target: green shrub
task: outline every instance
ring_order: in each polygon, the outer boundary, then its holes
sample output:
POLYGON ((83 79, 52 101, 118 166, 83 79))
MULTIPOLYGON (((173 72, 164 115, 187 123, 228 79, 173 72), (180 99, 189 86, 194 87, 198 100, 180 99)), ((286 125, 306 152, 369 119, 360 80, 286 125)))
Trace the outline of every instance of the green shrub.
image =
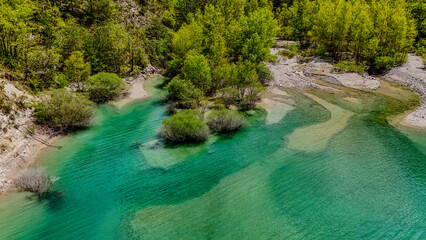
POLYGON ((177 105, 184 108, 190 108, 195 107, 203 95, 202 91, 197 88, 188 80, 182 79, 178 77, 174 77, 168 84, 165 88, 168 92, 167 96, 168 100, 176 102, 177 105))
POLYGON ((268 67, 267 67, 263 64, 259 64, 257 67, 257 72, 259 79, 260 82, 264 85, 265 85, 274 80, 274 77, 272 73, 268 67))
POLYGON ((225 106, 222 100, 220 99, 216 99, 218 98, 214 99, 213 106, 212 108, 217 110, 224 109, 225 107, 225 106))
POLYGON ((113 100, 123 95, 126 89, 126 85, 124 82, 117 74, 102 72, 92 76, 88 80, 88 89, 89 95, 91 100, 97 103, 103 103, 108 101, 113 100))
POLYGON ((235 104, 238 98, 238 92, 236 89, 229 87, 227 88, 219 89, 218 94, 219 99, 221 99, 226 108, 228 108, 233 104, 235 104))
POLYGON ((370 67, 369 72, 375 74, 380 74, 385 72, 392 68, 395 64, 395 62, 394 58, 387 56, 383 57, 379 57, 375 58, 374 62, 370 67))
POLYGON ((202 55, 188 55, 185 61, 183 68, 184 78, 188 80, 193 84, 199 89, 205 93, 209 91, 212 86, 212 79, 211 70, 208 62, 206 58, 202 55))
POLYGON ((207 124, 212 132, 225 133, 227 133, 235 131, 241 128, 246 124, 246 118, 236 111, 234 111, 226 109, 221 109, 223 110, 215 110, 210 113, 207 117, 207 124))
POLYGON ((290 59, 298 55, 299 51, 299 49, 298 45, 292 44, 288 44, 283 46, 285 48, 278 52, 278 55, 280 55, 286 58, 290 58, 290 59))
POLYGON ((37 103, 34 113, 35 121, 40 124, 45 125, 59 131, 69 131, 88 126, 90 124, 95 112, 95 105, 84 96, 75 94, 62 89, 58 89, 48 93, 41 102, 37 103))
POLYGON ((356 64, 354 61, 341 61, 336 64, 336 68, 333 70, 337 71, 352 72, 362 73, 365 73, 365 64, 361 65, 356 64))
POLYGON ((74 51, 64 63, 65 67, 64 68, 64 74, 66 77, 66 81, 70 83, 77 83, 78 85, 79 91, 81 91, 83 87, 83 83, 88 79, 91 73, 91 68, 90 64, 85 62, 83 57, 83 53, 79 51, 74 51))
POLYGON ((11 113, 12 109, 12 104, 13 104, 10 100, 6 100, 2 98, 0 100, 0 108, 3 112, 4 113, 7 115, 11 113))
POLYGON ((4 87, 4 86, 1 82, 0 84, 0 110, 4 113, 9 115, 12 110, 12 106, 13 102, 8 98, 5 96, 4 87))
POLYGON ((161 129, 160 130, 160 135, 170 142, 175 143, 200 142, 205 141, 208 137, 210 132, 208 126, 199 118, 194 110, 185 110, 174 115, 167 119, 163 120, 161 129))
POLYGON ((174 59, 172 60, 167 62, 167 65, 163 73, 164 76, 170 78, 172 78, 178 75, 182 72, 183 65, 183 61, 179 59, 174 59))
POLYGON ((277 53, 280 55, 286 58, 290 58, 290 59, 296 56, 297 54, 297 52, 293 52, 286 49, 282 49, 284 50, 281 50, 277 53))

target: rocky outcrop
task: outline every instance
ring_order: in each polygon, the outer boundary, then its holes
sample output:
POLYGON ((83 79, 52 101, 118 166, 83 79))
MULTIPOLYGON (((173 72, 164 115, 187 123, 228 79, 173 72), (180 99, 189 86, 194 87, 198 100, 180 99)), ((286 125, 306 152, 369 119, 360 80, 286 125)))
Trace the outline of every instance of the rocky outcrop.
POLYGON ((0 96, 2 100, 3 107, 0 111, 0 194, 4 192, 8 187, 10 183, 10 177, 17 171, 22 168, 26 168, 34 162, 41 149, 45 147, 47 142, 52 136, 49 132, 42 129, 38 129, 34 126, 32 116, 33 110, 32 105, 36 99, 32 95, 13 83, 4 79, 0 79, 0 96))

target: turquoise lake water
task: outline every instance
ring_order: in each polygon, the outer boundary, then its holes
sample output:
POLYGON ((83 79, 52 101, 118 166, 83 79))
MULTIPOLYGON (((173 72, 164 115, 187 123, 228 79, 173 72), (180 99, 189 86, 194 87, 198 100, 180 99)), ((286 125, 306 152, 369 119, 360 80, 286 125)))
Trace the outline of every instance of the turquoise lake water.
POLYGON ((153 81, 145 86, 154 94, 151 98, 132 104, 120 110, 111 105, 100 106, 96 126, 67 136, 56 143, 64 146, 62 150, 48 149, 41 155, 39 164, 60 178, 55 188, 55 193, 47 199, 30 198, 28 193, 12 193, 0 199, 0 239, 240 239, 426 239, 426 135, 371 122, 366 114, 353 114, 342 128, 325 141, 325 146, 319 147, 313 143, 315 132, 310 132, 308 127, 327 122, 333 113, 312 99, 299 94, 294 109, 277 123, 265 124, 266 112, 259 109, 249 116, 250 126, 235 134, 214 136, 205 144, 184 146, 164 146, 157 142, 157 132, 162 120, 168 116, 153 81), (315 146, 313 151, 292 148, 289 142, 296 129, 308 129, 297 141, 315 146))

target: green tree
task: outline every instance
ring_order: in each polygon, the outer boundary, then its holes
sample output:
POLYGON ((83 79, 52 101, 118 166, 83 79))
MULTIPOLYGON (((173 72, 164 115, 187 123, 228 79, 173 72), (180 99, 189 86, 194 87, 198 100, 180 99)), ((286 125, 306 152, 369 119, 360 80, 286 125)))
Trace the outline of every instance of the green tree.
POLYGON ((105 23, 111 21, 115 15, 116 11, 116 4, 111 0, 87 0, 86 3, 84 10, 84 14, 86 17, 86 22, 88 25, 95 24, 105 23))
POLYGON ((76 52, 72 52, 70 56, 65 62, 64 72, 67 80, 70 83, 77 83, 78 88, 79 92, 83 90, 84 83, 86 82, 89 77, 91 73, 91 69, 90 64, 85 62, 83 57, 83 53, 79 51, 74 51, 76 52))
POLYGON ((84 40, 87 34, 84 28, 78 24, 74 18, 70 18, 65 21, 60 22, 58 25, 58 29, 54 36, 56 40, 54 45, 58 50, 62 58, 62 62, 69 58, 72 52, 77 51, 82 51, 84 44, 84 40))
POLYGON ((227 88, 219 89, 218 94, 219 99, 221 99, 226 108, 229 108, 231 105, 236 103, 238 99, 238 92, 236 89, 229 87, 227 88))
POLYGON ((1 0, 0 3, 0 57, 3 58, 8 66, 13 68, 17 67, 20 60, 24 62, 30 45, 35 43, 34 38, 30 38, 32 32, 36 26, 27 24, 32 21, 35 11, 37 7, 34 2, 27 0, 1 0))
POLYGON ((90 100, 91 100, 97 103, 103 103, 108 101, 113 100, 121 96, 126 91, 126 86, 123 80, 117 75, 113 73, 108 73, 102 72, 92 76, 88 78, 87 84, 90 100))
POLYGON ((186 59, 184 63, 183 70, 184 78, 192 82, 193 86, 194 85, 205 93, 206 93, 211 89, 212 81, 211 70, 206 58, 202 55, 189 55, 186 59))
POLYGON ((193 107, 197 105, 202 96, 202 91, 195 87, 191 82, 191 81, 184 79, 179 78, 181 77, 175 77, 167 84, 165 88, 168 92, 168 99, 172 101, 178 102, 181 106, 185 108, 189 108, 193 107))
POLYGON ((202 27, 196 22, 192 22, 191 24, 182 26, 177 32, 173 34, 173 38, 171 44, 173 52, 175 56, 181 59, 185 59, 184 58, 188 52, 201 53, 203 49, 203 41, 204 39, 202 27))
POLYGON ((92 34, 86 38, 84 49, 93 71, 98 72, 104 71, 111 72, 120 73, 121 69, 129 60, 128 52, 129 53, 128 45, 129 35, 121 25, 111 23, 106 25, 95 27, 92 34))
POLYGON ((239 19, 239 23, 241 30, 240 38, 237 47, 233 50, 234 56, 236 59, 240 57, 244 60, 248 60, 254 63, 258 64, 265 60, 270 54, 270 48, 273 44, 275 40, 276 33, 277 27, 272 11, 267 8, 262 8, 258 10, 251 13, 247 16, 243 17, 239 19))

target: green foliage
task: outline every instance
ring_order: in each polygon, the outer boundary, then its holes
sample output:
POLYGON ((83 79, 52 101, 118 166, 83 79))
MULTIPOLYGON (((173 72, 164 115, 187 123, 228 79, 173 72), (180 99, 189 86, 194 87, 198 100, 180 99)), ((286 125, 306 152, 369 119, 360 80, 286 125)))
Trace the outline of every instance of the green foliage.
MULTIPOLYGON (((348 54, 359 64, 365 62, 369 65, 375 65, 376 59, 383 57, 390 57, 395 58, 395 63, 399 63, 403 58, 402 56, 407 53, 415 38, 416 33, 414 21, 410 17, 405 0, 385 0, 381 1, 375 0, 370 1, 358 0, 347 1, 345 0, 317 0, 313 1, 305 0, 297 0, 287 9, 280 9, 280 22, 283 26, 283 35, 289 38, 299 41, 303 47, 307 47, 312 46, 317 48, 316 52, 324 57, 331 57, 338 60, 347 59, 348 54)), ((378 69, 373 66, 372 70, 378 69)))
POLYGON ((78 51, 82 51, 83 49, 85 38, 88 34, 82 26, 80 26, 74 18, 70 18, 65 21, 61 21, 58 25, 58 29, 55 33, 55 41, 54 45, 56 49, 58 49, 62 57, 61 61, 68 59, 72 52, 78 51))
POLYGON ((384 57, 379 57, 375 58, 375 60, 373 64, 370 68, 370 71, 374 73, 382 73, 388 70, 395 65, 395 63, 394 58, 386 56, 384 57))
POLYGON ((86 39, 84 49, 88 59, 89 59, 93 71, 96 72, 106 71, 111 72, 120 73, 121 66, 125 64, 126 60, 127 46, 126 42, 129 37, 127 32, 125 31, 123 27, 117 24, 109 24, 101 26, 95 28, 93 34, 89 35, 86 39))
POLYGON ((163 120, 161 129, 160 130, 160 135, 169 141, 173 143, 201 142, 206 140, 210 134, 208 126, 199 118, 194 110, 185 110, 174 115, 167 119, 163 120))
POLYGON ((83 90, 83 86, 84 82, 86 82, 90 75, 91 71, 91 69, 90 64, 84 62, 83 55, 83 53, 79 51, 74 51, 76 52, 72 52, 68 59, 65 61, 64 66, 65 64, 64 72, 66 79, 68 83, 78 83, 79 89, 81 91, 83 90))
POLYGON ((224 88, 219 90, 218 92, 218 96, 221 100, 226 108, 229 108, 232 104, 236 104, 236 103, 238 99, 238 92, 236 89, 229 87, 228 88, 224 88))
POLYGON ((183 71, 184 78, 188 80, 198 88, 206 93, 211 89, 212 81, 211 70, 206 58, 202 55, 189 55, 184 62, 183 71))
POLYGON ((113 100, 121 96, 126 91, 126 86, 123 80, 117 75, 113 73, 108 73, 102 72, 97 74, 90 77, 87 82, 87 86, 90 100, 91 100, 97 103, 103 103, 108 101, 113 100))
POLYGON ((25 83, 30 86, 30 88, 36 91, 41 91, 44 89, 48 89, 56 86, 56 82, 57 72, 54 68, 58 63, 59 59, 59 55, 52 49, 45 49, 41 47, 35 47, 29 51, 26 56, 26 60, 23 65, 25 72, 26 79, 25 83))
POLYGON ((33 1, 27 0, 20 0, 12 1, 0 0, 0 43, 0 56, 9 67, 17 67, 27 50, 27 47, 32 44, 33 41, 29 38, 34 28, 26 23, 33 20, 33 15, 37 7, 33 1))
POLYGON ((297 54, 297 52, 290 51, 286 49, 283 49, 277 52, 279 53, 276 54, 283 56, 285 58, 290 58, 290 59, 296 56, 297 54))
POLYGON ((240 37, 239 42, 233 50, 234 54, 237 55, 235 58, 240 57, 244 60, 248 60, 256 64, 258 64, 265 60, 270 54, 270 48, 273 44, 275 39, 276 23, 273 17, 273 13, 269 9, 265 8, 262 8, 253 12, 239 19, 238 24, 241 30, 239 31, 240 37))
POLYGON ((116 11, 116 5, 113 0, 90 0, 86 6, 84 10, 85 20, 86 24, 97 24, 107 22, 113 19, 114 16, 116 11))
POLYGON ((37 104, 34 113, 35 121, 40 124, 45 125, 54 129, 62 131, 70 131, 84 127, 89 126, 94 115, 95 108, 94 104, 81 95, 71 93, 63 89, 60 89, 45 93, 44 99, 37 104))
POLYGON ((366 66, 364 65, 359 65, 357 64, 353 61, 341 61, 336 64, 335 72, 336 71, 350 72, 365 73, 365 70, 366 66))
POLYGON ((172 101, 178 102, 181 107, 189 108, 195 107, 198 103, 202 96, 202 91, 195 87, 189 80, 183 79, 176 77, 167 84, 165 88, 168 92, 167 98, 172 101))
POLYGON ((181 28, 175 33, 174 32, 172 42, 171 44, 173 53, 175 54, 176 58, 184 59, 186 55, 190 50, 193 53, 201 53, 203 46, 202 47, 203 41, 203 30, 199 23, 193 21, 190 25, 185 25, 181 28))
POLYGON ((0 84, 0 109, 3 113, 7 115, 8 113, 9 115, 12 110, 12 106, 13 102, 11 102, 11 100, 6 97, 4 90, 4 86, 1 82, 0 84))
POLYGON ((408 6, 408 8, 415 22, 418 33, 417 35, 416 42, 420 45, 424 47, 426 47, 426 1, 422 0, 407 0, 408 6))
POLYGON ((258 98, 259 90, 263 89, 262 86, 272 79, 272 75, 262 63, 271 58, 270 48, 273 44, 277 27, 268 1, 252 1, 240 0, 226 1, 222 0, 216 1, 200 1, 193 3, 189 0, 175 1, 173 10, 177 22, 182 22, 181 26, 173 36, 172 43, 172 59, 168 64, 165 73, 170 78, 177 76, 190 82, 205 94, 214 95, 218 89, 227 88, 233 88, 238 92, 236 101, 240 101, 248 94, 254 95, 253 100, 258 98), (189 14, 188 9, 192 9, 189 14))
MULTIPOLYGON (((145 50, 145 46, 152 46, 147 44, 151 39, 146 36, 146 32, 160 38, 166 39, 165 34, 168 28, 162 27, 161 20, 148 24, 147 30, 138 25, 123 25, 118 15, 120 10, 112 0, 50 1, 26 0, 0 0, 0 62, 12 71, 16 72, 17 79, 22 80, 35 92, 63 86, 55 81, 62 70, 69 69, 64 62, 70 59, 72 52, 81 52, 85 61, 90 64, 94 73, 103 71, 128 74, 138 74, 138 71, 148 65, 148 56, 145 50), (161 30, 153 31, 153 26, 161 30)), ((77 73, 77 68, 71 75, 87 76, 87 68, 83 68, 82 73, 77 73)), ((151 50, 166 55, 168 46, 165 50, 151 50)), ((69 80, 73 82, 77 80, 69 80)))
POLYGON ((207 124, 212 132, 222 133, 226 133, 233 132, 240 129, 241 128, 247 123, 245 117, 236 111, 234 111, 226 109, 221 109, 223 110, 215 110, 210 113, 207 117, 207 124))
POLYGON ((269 83, 274 80, 274 77, 272 73, 268 67, 267 67, 263 64, 259 64, 258 66, 257 64, 256 70, 258 74, 258 79, 263 85, 267 85, 269 83))

